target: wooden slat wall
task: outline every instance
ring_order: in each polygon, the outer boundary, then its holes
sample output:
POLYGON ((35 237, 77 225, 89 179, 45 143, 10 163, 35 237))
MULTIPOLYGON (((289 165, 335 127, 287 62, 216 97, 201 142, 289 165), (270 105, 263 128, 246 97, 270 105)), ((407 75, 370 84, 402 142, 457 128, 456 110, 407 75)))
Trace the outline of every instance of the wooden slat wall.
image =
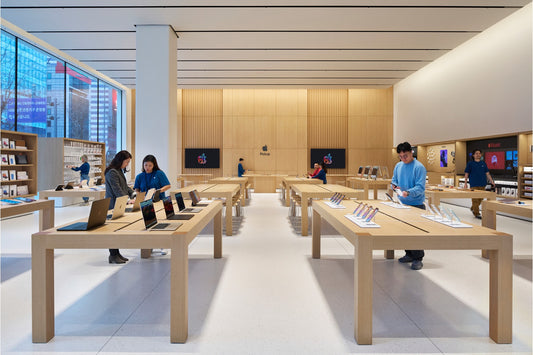
MULTIPOLYGON (((222 89, 197 89, 195 90, 182 90, 182 132, 183 148, 218 148, 222 147, 223 139, 223 130, 222 89)), ((213 174, 213 176, 221 176, 223 169, 223 160, 221 156, 221 169, 187 169, 183 168, 183 173, 200 174, 213 174)), ((184 165, 184 151, 183 149, 182 161, 184 165)))
MULTIPOLYGON (((305 89, 230 89, 218 90, 182 89, 183 147, 221 147, 221 170, 208 172, 217 175, 231 176, 237 174, 237 164, 240 157, 245 159, 245 168, 258 173, 301 175, 311 170, 309 166, 309 148, 345 148, 347 155, 347 169, 331 169, 329 173, 355 173, 359 165, 387 165, 392 173, 392 88, 387 90, 305 89), (265 145, 268 151, 261 150, 265 145)), ((203 169, 183 169, 184 173, 208 173, 203 169)))

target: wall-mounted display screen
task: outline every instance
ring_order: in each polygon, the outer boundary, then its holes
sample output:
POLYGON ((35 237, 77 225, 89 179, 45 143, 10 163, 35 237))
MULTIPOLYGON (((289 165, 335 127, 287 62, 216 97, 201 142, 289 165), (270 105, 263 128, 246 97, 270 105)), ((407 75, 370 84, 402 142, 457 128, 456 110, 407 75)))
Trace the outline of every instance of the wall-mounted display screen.
POLYGON ((440 152, 440 167, 447 167, 448 165, 448 158, 447 149, 441 149, 440 152))
POLYGON ((311 157, 310 165, 312 169, 315 163, 319 162, 323 162, 327 169, 345 169, 345 149, 310 149, 310 159, 311 157))
POLYGON ((220 154, 219 149, 209 148, 185 148, 185 168, 220 168, 220 154))

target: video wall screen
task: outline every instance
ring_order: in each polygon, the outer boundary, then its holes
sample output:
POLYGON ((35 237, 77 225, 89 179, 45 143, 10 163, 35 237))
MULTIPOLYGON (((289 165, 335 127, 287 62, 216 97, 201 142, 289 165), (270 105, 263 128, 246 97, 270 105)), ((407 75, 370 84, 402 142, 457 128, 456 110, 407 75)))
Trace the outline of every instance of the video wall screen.
POLYGON ((480 149, 482 152, 482 157, 491 173, 492 174, 497 176, 513 178, 517 176, 518 166, 517 136, 511 136, 509 137, 504 137, 491 139, 471 141, 467 142, 467 161, 472 161, 472 153, 474 149, 480 149))
POLYGON ((185 168, 220 168, 220 150, 217 148, 185 148, 185 168))
POLYGON ((313 168, 315 163, 319 162, 323 162, 327 169, 345 169, 345 162, 346 158, 345 149, 310 149, 310 156, 311 160, 310 163, 310 167, 313 168))

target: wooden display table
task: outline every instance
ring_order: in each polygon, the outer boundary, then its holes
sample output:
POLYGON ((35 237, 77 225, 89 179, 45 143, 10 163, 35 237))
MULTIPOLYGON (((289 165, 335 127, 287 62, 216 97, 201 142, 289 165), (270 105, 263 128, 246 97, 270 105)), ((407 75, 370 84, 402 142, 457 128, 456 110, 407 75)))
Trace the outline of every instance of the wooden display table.
POLYGON ((277 186, 277 179, 287 175, 277 175, 255 174, 247 174, 243 176, 253 179, 254 193, 275 193, 277 186))
POLYGON ((373 196, 374 200, 378 200, 378 188, 383 188, 387 190, 390 189, 390 185, 393 179, 384 179, 380 178, 376 179, 370 179, 359 177, 347 177, 347 183, 350 183, 352 188, 356 188, 362 185, 366 195, 365 199, 369 199, 368 194, 370 186, 373 190, 373 196))
POLYGON ((464 189, 454 188, 445 188, 447 187, 438 188, 430 187, 426 189, 425 193, 429 203, 438 206, 442 198, 461 199, 470 199, 475 198, 491 200, 496 200, 496 193, 491 191, 477 190, 464 189))
POLYGON ((179 174, 177 180, 180 184, 180 187, 182 182, 183 182, 184 187, 185 186, 187 182, 192 182, 192 184, 199 184, 206 183, 212 176, 212 174, 179 174))
POLYGON ((208 183, 215 184, 239 184, 240 186, 240 193, 242 197, 243 195, 242 202, 242 206, 245 206, 246 202, 246 199, 249 198, 248 193, 246 186, 248 182, 248 178, 246 177, 217 177, 219 178, 214 178, 209 180, 208 183))
POLYGON ((315 179, 303 177, 284 177, 282 180, 282 188, 284 193, 285 199, 285 206, 289 207, 290 205, 290 190, 292 185, 295 184, 323 184, 323 181, 319 179, 315 179))
POLYGON ((13 205, 0 205, 0 215, 2 219, 5 218, 38 211, 39 211, 39 231, 41 231, 55 227, 54 226, 55 213, 54 206, 54 201, 50 200, 35 200, 37 201, 27 203, 23 202, 19 204, 13 205))
MULTIPOLYGON (((54 249, 83 249, 136 248, 144 249, 155 248, 165 248, 171 250, 170 295, 170 342, 175 343, 184 343, 188 338, 188 247, 191 242, 210 221, 214 219, 214 258, 222 258, 222 205, 220 201, 214 201, 191 219, 182 221, 182 225, 175 231, 146 231, 142 220, 130 224, 126 223, 108 223, 91 231, 83 232, 59 232, 55 229, 32 234, 32 342, 37 343, 44 343, 49 341, 55 336, 54 321, 54 249)), ((164 211, 160 211, 156 213, 160 220, 164 220, 164 211)))
POLYGON ((350 176, 352 175, 348 174, 332 174, 328 173, 326 176, 328 185, 329 184, 338 184, 346 186, 347 181, 346 179, 350 176))
MULTIPOLYGON (((500 201, 494 200, 483 200, 482 203, 482 226, 493 229, 496 229, 496 213, 500 212, 527 218, 532 219, 533 206, 531 201, 527 201, 526 204, 517 204, 517 202, 510 203, 504 203, 500 201)), ((488 253, 486 250, 482 250, 482 255, 484 258, 488 258, 488 253)))
POLYGON ((105 198, 105 194, 106 192, 105 187, 101 188, 81 188, 75 187, 72 189, 64 189, 60 191, 50 190, 44 190, 39 192, 39 199, 47 199, 51 197, 66 198, 80 198, 85 197, 97 199, 101 199, 105 198))
POLYGON ((172 197, 177 192, 181 192, 185 200, 189 198, 189 192, 195 189, 197 190, 200 197, 209 199, 216 198, 221 198, 225 199, 226 209, 225 213, 226 233, 227 236, 232 236, 233 232, 232 225, 232 202, 234 196, 240 196, 240 184, 202 184, 198 185, 190 185, 172 192, 171 191, 172 197))
POLYGON ((307 211, 309 199, 325 199, 330 198, 337 192, 345 195, 349 198, 361 199, 364 198, 364 191, 352 189, 344 186, 338 185, 322 184, 318 185, 304 184, 294 184, 290 187, 297 195, 301 197, 301 208, 302 212, 301 229, 301 236, 308 236, 308 215, 307 211))
POLYGON ((355 209, 356 201, 342 201, 347 208, 343 210, 329 208, 323 201, 313 202, 312 251, 313 258, 321 258, 320 244, 321 220, 326 220, 355 247, 354 260, 354 335, 358 344, 372 344, 372 319, 373 273, 372 250, 396 250, 400 249, 417 250, 428 250, 487 249, 490 253, 490 279, 489 336, 497 343, 512 343, 512 259, 513 239, 510 235, 479 226, 468 228, 453 228, 421 217, 422 210, 414 208, 406 209, 397 209, 372 200, 365 202, 381 209, 374 220, 381 228, 360 228, 344 216, 355 209))

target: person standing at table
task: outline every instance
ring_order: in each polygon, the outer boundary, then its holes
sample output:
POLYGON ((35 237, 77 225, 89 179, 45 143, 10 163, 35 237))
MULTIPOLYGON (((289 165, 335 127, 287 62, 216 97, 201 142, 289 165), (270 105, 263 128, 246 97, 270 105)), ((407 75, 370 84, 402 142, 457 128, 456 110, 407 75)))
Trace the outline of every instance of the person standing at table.
MULTIPOLYGON (((114 209, 116 198, 127 195, 132 199, 133 191, 128 185, 124 174, 127 170, 126 169, 131 160, 132 156, 128 151, 122 150, 117 153, 105 170, 105 178, 106 192, 105 197, 111 197, 109 209, 114 209)), ((110 254, 109 257, 109 263, 122 264, 130 259, 124 257, 120 254, 119 249, 109 249, 110 254)))
MULTIPOLYGON (((88 158, 87 155, 83 154, 80 158, 82 164, 78 167, 71 165, 67 165, 67 168, 71 168, 74 171, 79 171, 80 173, 80 185, 83 180, 87 180, 87 184, 89 179, 90 165, 88 162, 88 158)), ((83 197, 84 203, 88 203, 89 199, 88 197, 83 197)))
MULTIPOLYGON (((482 155, 482 151, 479 149, 475 149, 472 153, 472 159, 474 160, 468 162, 465 171, 465 179, 464 188, 468 188, 468 182, 470 179, 470 189, 477 190, 484 190, 488 180, 494 188, 495 185, 485 161, 481 160, 482 155)), ((470 209, 476 218, 481 219, 481 215, 479 209, 482 199, 472 198, 472 205, 470 209)))
POLYGON ((238 168, 238 177, 242 177, 246 170, 243 167, 242 162, 245 160, 242 158, 239 159, 238 168))
MULTIPOLYGON (((425 197, 426 167, 414 158, 411 145, 407 142, 399 144, 396 149, 400 160, 395 166, 392 179, 391 186, 398 194, 398 198, 403 204, 422 209, 425 209, 424 203, 425 197)), ((422 260, 425 254, 423 250, 405 250, 406 255, 399 259, 399 263, 405 263, 412 262, 411 269, 416 270, 420 270, 423 266, 422 260)))
POLYGON ((318 164, 319 169, 318 173, 314 176, 311 176, 311 178, 319 179, 323 181, 323 184, 327 184, 327 181, 326 176, 327 170, 323 162, 316 163, 318 164))
POLYGON ((159 189, 161 198, 165 198, 165 192, 171 188, 171 185, 166 175, 159 167, 155 156, 151 155, 147 155, 143 160, 142 172, 137 175, 135 180, 134 187, 135 192, 145 192, 152 188, 159 189))

